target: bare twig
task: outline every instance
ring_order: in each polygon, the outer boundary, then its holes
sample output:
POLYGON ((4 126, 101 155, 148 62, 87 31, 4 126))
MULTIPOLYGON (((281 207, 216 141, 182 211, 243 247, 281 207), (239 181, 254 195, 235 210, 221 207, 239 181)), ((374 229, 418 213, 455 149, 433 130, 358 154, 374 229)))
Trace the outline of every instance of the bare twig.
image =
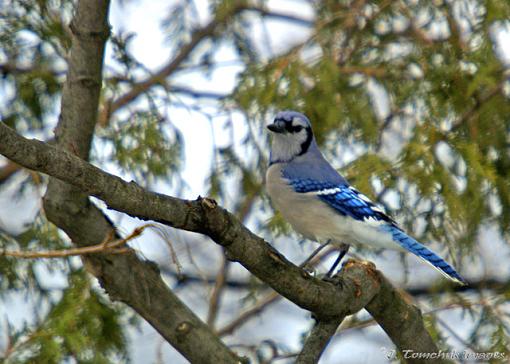
POLYGON ((197 90, 189 87, 172 85, 169 90, 173 92, 183 94, 195 98, 201 98, 221 100, 227 97, 229 94, 210 91, 197 90))
POLYGON ((133 250, 129 248, 123 247, 129 241, 141 235, 144 230, 148 227, 154 227, 154 224, 145 224, 145 225, 135 228, 131 234, 124 238, 120 239, 111 240, 111 238, 96 245, 88 246, 84 247, 67 249, 36 252, 34 251, 12 251, 0 250, 0 256, 4 256, 27 259, 48 258, 60 258, 74 256, 80 256, 90 254, 96 254, 100 253, 115 254, 127 253, 133 250))
POLYGON ((452 328, 443 320, 439 317, 436 317, 436 321, 457 340, 462 343, 465 347, 469 348, 474 352, 480 352, 480 350, 475 347, 470 343, 466 340, 464 339, 452 328))
POLYGON ((193 32, 191 39, 188 43, 181 47, 178 54, 166 65, 153 75, 144 80, 132 85, 129 91, 114 100, 110 100, 103 105, 98 121, 100 125, 107 125, 110 117, 114 112, 135 100, 139 96, 154 86, 159 84, 164 85, 166 78, 176 71, 192 52, 204 39, 214 36, 220 27, 225 25, 227 21, 230 21, 232 17, 246 8, 244 2, 239 2, 235 5, 230 7, 229 11, 224 11, 218 14, 205 26, 193 32))
POLYGON ((268 8, 260 6, 252 6, 247 8, 247 10, 259 13, 260 14, 265 17, 294 23, 303 26, 308 27, 313 26, 315 20, 311 19, 307 19, 291 14, 285 12, 281 12, 274 10, 269 10, 268 8))
POLYGON ((239 316, 219 330, 217 332, 219 336, 229 335, 245 323, 251 318, 255 316, 264 310, 268 306, 282 298, 277 292, 272 292, 267 295, 256 303, 254 306, 240 314, 239 316))
POLYGON ((165 243, 170 253, 171 260, 173 264, 176 268, 175 274, 178 278, 180 280, 182 276, 182 266, 179 260, 178 256, 171 239, 170 238, 168 228, 162 225, 158 225, 155 230, 155 231, 161 238, 165 243))
POLYGON ((221 297, 225 286, 228 270, 230 263, 223 254, 222 259, 221 266, 216 276, 215 284, 213 288, 209 302, 209 307, 207 321, 206 321, 209 326, 214 327, 215 322, 217 317, 220 306, 221 297))

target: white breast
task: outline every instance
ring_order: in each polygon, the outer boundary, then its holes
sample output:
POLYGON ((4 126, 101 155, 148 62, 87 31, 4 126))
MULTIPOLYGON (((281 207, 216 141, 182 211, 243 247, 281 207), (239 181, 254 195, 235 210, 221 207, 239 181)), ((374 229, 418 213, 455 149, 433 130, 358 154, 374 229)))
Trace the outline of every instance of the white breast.
POLYGON ((286 179, 282 178, 281 170, 282 164, 274 164, 267 170, 266 179, 267 191, 275 208, 280 211, 283 216, 292 226, 297 231, 309 239, 324 242, 329 239, 336 240, 340 243, 346 242, 352 233, 346 218, 337 214, 315 196, 311 194, 301 193, 296 193, 288 183, 286 179))
POLYGON ((268 169, 266 175, 266 187, 273 205, 293 227, 297 231, 309 239, 321 242, 330 240, 334 243, 361 244, 381 248, 399 249, 399 245, 392 241, 390 233, 381 232, 376 224, 372 226, 369 222, 356 221, 350 217, 342 216, 331 208, 314 194, 310 193, 296 193, 281 174, 282 164, 273 164, 268 169))

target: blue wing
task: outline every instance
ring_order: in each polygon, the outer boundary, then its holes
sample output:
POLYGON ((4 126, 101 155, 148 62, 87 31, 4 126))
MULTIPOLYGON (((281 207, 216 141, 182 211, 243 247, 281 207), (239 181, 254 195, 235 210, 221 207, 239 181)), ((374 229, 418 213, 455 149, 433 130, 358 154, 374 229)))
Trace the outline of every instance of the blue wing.
POLYGON ((309 179, 292 179, 288 181, 295 191, 299 193, 313 193, 319 198, 340 214, 345 216, 349 216, 359 221, 376 221, 387 222, 380 226, 381 230, 391 233, 393 240, 406 250, 416 255, 429 263, 447 277, 461 284, 466 284, 466 281, 455 271, 456 270, 435 253, 409 236, 399 228, 395 221, 388 216, 379 208, 365 196, 348 184, 339 185, 327 182, 320 182, 309 179))
POLYGON ((339 185, 328 182, 320 182, 309 179, 292 179, 288 181, 297 193, 315 193, 319 199, 323 201, 341 215, 348 216, 360 221, 371 220, 380 221, 384 221, 398 228, 396 222, 387 215, 364 195, 348 184, 339 185))

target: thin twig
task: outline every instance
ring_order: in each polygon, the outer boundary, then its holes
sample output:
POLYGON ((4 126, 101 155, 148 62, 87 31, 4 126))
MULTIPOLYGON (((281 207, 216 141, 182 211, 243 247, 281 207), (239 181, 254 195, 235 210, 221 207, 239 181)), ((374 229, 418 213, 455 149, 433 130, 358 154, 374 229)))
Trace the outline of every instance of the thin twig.
POLYGON ((161 238, 165 243, 168 248, 172 262, 175 265, 176 269, 176 273, 177 277, 180 277, 177 279, 181 279, 182 273, 182 266, 179 260, 178 256, 171 239, 170 240, 169 232, 168 228, 162 225, 157 225, 157 227, 155 231, 161 238))
MULTIPOLYGON (((217 317, 220 307, 220 302, 222 294, 227 286, 228 276, 228 270, 231 262, 223 254, 222 259, 222 264, 215 278, 215 282, 209 303, 209 308, 207 322, 209 326, 213 327, 217 317)), ((255 201, 256 193, 247 196, 244 202, 238 209, 236 214, 240 220, 244 223, 255 201)))
POLYGON ((282 298, 283 297, 276 292, 272 292, 257 302, 257 304, 245 311, 232 321, 219 330, 217 332, 218 336, 224 336, 230 334, 241 326, 245 323, 252 317, 258 314, 262 311, 268 306, 282 298))
POLYGON ((292 14, 281 12, 274 10, 270 10, 265 7, 259 6, 251 6, 245 10, 256 12, 267 18, 271 18, 288 22, 291 22, 305 27, 309 27, 313 26, 315 21, 312 19, 308 19, 296 16, 292 14))
POLYGON ((0 250, 0 256, 4 256, 27 259, 50 258, 60 258, 74 256, 103 253, 116 254, 124 254, 132 250, 129 248, 123 247, 127 242, 141 235, 145 228, 150 227, 155 227, 155 224, 148 224, 135 228, 130 235, 122 239, 110 240, 110 237, 99 244, 85 247, 57 250, 42 251, 38 252, 34 251, 12 251, 0 250))
POLYGON ((216 276, 215 284, 213 288, 209 302, 209 307, 207 319, 207 324, 213 328, 218 315, 222 293, 224 289, 230 263, 227 258, 223 254, 222 259, 221 266, 216 276))
POLYGON ((504 83, 506 80, 503 81, 484 94, 477 99, 475 104, 460 116, 460 118, 455 121, 451 128, 451 131, 455 131, 461 127, 464 123, 469 122, 475 118, 479 113, 483 105, 494 97, 500 94, 503 88, 504 83))
POLYGON ((193 32, 191 39, 188 43, 181 47, 179 53, 166 65, 157 72, 146 79, 132 85, 131 89, 116 99, 106 102, 101 111, 98 121, 100 125, 107 125, 110 117, 113 113, 122 107, 130 103, 152 87, 159 84, 164 84, 166 78, 176 71, 198 45, 206 38, 214 36, 220 26, 223 26, 226 22, 231 21, 232 17, 247 7, 241 4, 234 6, 225 13, 218 14, 205 26, 193 32))
POLYGON ((464 339, 452 328, 443 320, 439 317, 435 317, 435 320, 447 331, 457 340, 462 343, 465 347, 469 348, 474 352, 479 352, 480 350, 475 347, 468 342, 468 341, 464 339))

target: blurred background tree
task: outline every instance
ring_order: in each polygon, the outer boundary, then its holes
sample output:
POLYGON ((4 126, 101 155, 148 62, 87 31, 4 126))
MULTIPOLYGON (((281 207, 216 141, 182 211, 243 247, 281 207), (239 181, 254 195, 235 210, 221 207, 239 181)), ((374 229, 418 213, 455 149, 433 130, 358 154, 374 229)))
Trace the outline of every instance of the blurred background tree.
MULTIPOLYGON (((268 157, 268 137, 264 127, 279 109, 297 109, 311 118, 318 141, 330 161, 360 190, 385 207, 401 225, 453 262, 472 285, 460 290, 415 259, 388 252, 382 254, 356 249, 353 254, 372 259, 387 276, 409 293, 424 312, 427 325, 444 350, 497 351, 509 355, 510 248, 510 82, 510 4, 507 0, 467 1, 207 1, 173 1, 168 4, 146 1, 114 1, 110 12, 112 32, 107 48, 99 118, 92 149, 92 163, 153 190, 191 199, 200 194, 214 197, 258 234, 265 237, 294 262, 302 262, 314 247, 293 232, 271 208, 262 185, 268 157)), ((1 337, 0 356, 7 363, 44 362, 148 362, 180 362, 182 358, 130 310, 119 304, 112 304, 85 271, 79 258, 28 260, 2 256, 0 260, 1 337)), ((202 242, 205 238, 163 227, 130 244, 146 257, 157 262, 169 285, 230 344, 257 362, 291 362, 312 322, 307 313, 287 303, 238 265, 227 262, 218 246, 202 242)), ((69 23, 76 2, 5 0, 0 11, 0 120, 24 135, 52 142, 70 43, 69 23)), ((57 249, 70 246, 68 237, 47 221, 39 205, 48 178, 0 159, 0 245, 5 250, 57 249)), ((371 362, 387 362, 379 348, 393 345, 365 312, 345 320, 324 356, 323 363, 358 362, 368 356, 371 362)), ((128 234, 141 222, 108 210, 115 225, 128 234)), ((323 272, 330 261, 330 252, 324 252, 316 271, 323 272)))

